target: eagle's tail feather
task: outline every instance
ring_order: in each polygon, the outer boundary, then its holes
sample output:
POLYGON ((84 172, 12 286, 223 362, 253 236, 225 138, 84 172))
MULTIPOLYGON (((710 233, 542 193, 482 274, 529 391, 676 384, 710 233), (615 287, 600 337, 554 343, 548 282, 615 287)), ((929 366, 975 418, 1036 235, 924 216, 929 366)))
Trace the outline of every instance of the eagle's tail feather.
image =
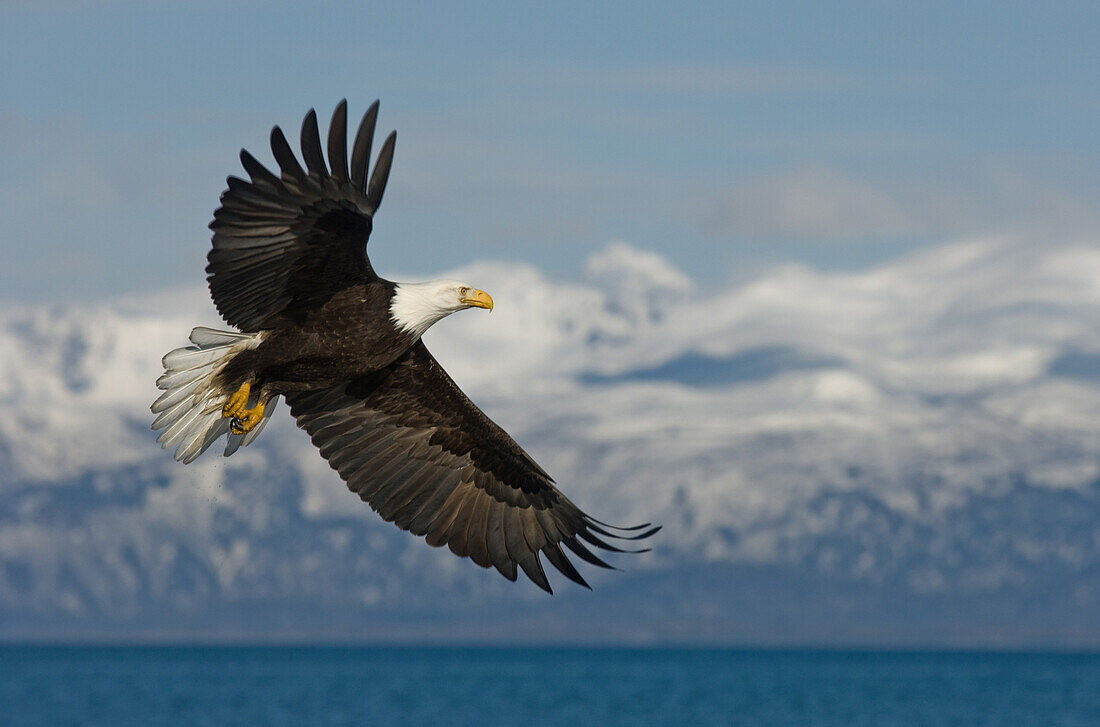
POLYGON ((176 446, 175 459, 189 464, 223 435, 228 435, 225 451, 226 456, 251 443, 263 428, 274 409, 274 399, 266 404, 263 421, 248 433, 239 435, 230 433, 230 420, 222 416, 222 408, 229 394, 214 385, 215 377, 236 353, 259 345, 262 334, 248 334, 197 327, 190 334, 191 346, 176 349, 163 356, 164 374, 158 379, 157 386, 165 392, 151 405, 151 412, 158 414, 152 425, 153 430, 163 430, 157 440, 165 448, 176 446))

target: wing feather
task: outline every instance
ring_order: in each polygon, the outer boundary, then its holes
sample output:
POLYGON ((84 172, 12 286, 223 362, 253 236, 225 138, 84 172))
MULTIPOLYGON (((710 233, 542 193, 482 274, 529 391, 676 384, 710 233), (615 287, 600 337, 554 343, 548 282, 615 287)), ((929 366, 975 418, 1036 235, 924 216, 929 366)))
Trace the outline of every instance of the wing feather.
POLYGON ((360 125, 353 150, 352 168, 356 175, 349 177, 347 153, 347 103, 337 104, 327 135, 327 166, 315 111, 311 109, 304 118, 300 137, 303 168, 280 127, 274 127, 269 141, 280 173, 275 175, 244 149, 239 157, 249 179, 230 176, 212 222, 213 242, 206 271, 213 300, 224 320, 246 332, 277 327, 282 319, 300 320, 318 306, 347 287, 377 280, 364 249, 392 166, 395 138, 392 133, 383 146, 367 191, 366 179, 378 105, 373 103, 360 125))
POLYGON ((315 109, 310 109, 303 121, 300 137, 303 158, 309 173, 323 179, 328 176, 328 170, 326 166, 322 150, 316 114, 315 109))
POLYGON ((412 515, 407 529, 415 535, 427 537, 430 531, 431 526, 440 510, 450 498, 453 493, 462 483, 461 473, 455 471, 451 471, 444 474, 437 474, 432 486, 432 491, 428 494, 420 508, 412 515))
POLYGON ((242 165, 251 178, 252 182, 257 188, 264 189, 278 194, 282 193, 284 189, 281 181, 257 160, 247 150, 243 149, 240 152, 240 158, 242 165))
POLYGON ((539 557, 538 551, 526 537, 526 529, 524 521, 525 512, 520 510, 513 510, 509 512, 518 523, 519 536, 517 540, 515 549, 509 549, 510 554, 516 559, 518 564, 531 581, 547 592, 553 594, 552 590, 539 557))
POLYGON ((411 460, 412 465, 399 489, 392 494, 386 501, 379 506, 378 510, 385 520, 394 522, 404 529, 408 529, 408 524, 411 520, 411 515, 422 505, 424 500, 431 492, 433 483, 437 478, 435 468, 430 464, 422 463, 418 460, 411 460))
POLYGON ((567 577, 574 582, 586 588, 590 589, 589 585, 564 554, 558 542, 551 542, 542 548, 542 553, 546 556, 548 561, 567 577))
POLYGON ((284 184, 289 181, 299 181, 305 177, 305 173, 294 154, 292 149, 279 125, 272 128, 270 140, 273 154, 281 170, 284 184))
POLYGON ((566 546, 579 557, 589 563, 596 566, 607 569, 614 569, 612 566, 601 559, 590 551, 574 537, 570 537, 563 540, 566 546))
POLYGON ((385 467, 372 474, 372 479, 383 482, 383 486, 371 491, 370 498, 374 508, 385 520, 392 521, 394 506, 389 504, 391 500, 395 498, 399 499, 407 493, 406 487, 408 479, 420 468, 421 462, 417 460, 403 456, 397 456, 385 467))
POLYGON ((332 176, 339 183, 349 182, 347 163, 347 103, 345 98, 339 102, 334 111, 330 125, 327 143, 329 162, 332 169, 332 176))
POLYGON ((461 481, 438 511, 435 518, 429 526, 426 541, 434 547, 440 547, 450 540, 455 521, 459 516, 467 499, 471 496, 473 490, 466 481, 461 481))
POLYGON ((567 578, 587 588, 588 584, 563 551, 562 544, 578 557, 600 567, 610 568, 583 543, 613 552, 622 550, 594 535, 594 530, 604 537, 626 539, 652 536, 652 528, 644 531, 621 529, 630 535, 613 535, 610 526, 599 526, 557 489, 549 477, 503 430, 491 421, 464 395, 419 341, 388 368, 323 391, 289 393, 285 396, 299 425, 308 432, 323 456, 357 494, 387 520, 425 539, 433 547, 443 546, 485 568, 493 567, 511 581, 521 569, 538 587, 552 592, 540 555, 567 578))
POLYGON ((368 109, 361 121, 354 144, 352 154, 350 180, 356 189, 365 191, 368 179, 370 154, 379 106, 379 102, 375 101, 368 109))
POLYGON ((466 550, 470 558, 478 565, 484 568, 488 568, 492 565, 488 552, 486 537, 487 523, 491 498, 484 490, 476 489, 476 498, 469 508, 470 512, 466 534, 466 550))
POLYGON ((503 527, 503 517, 506 510, 506 504, 495 500, 491 503, 487 526, 487 546, 490 558, 494 567, 506 578, 512 581, 516 580, 517 574, 516 563, 509 557, 503 527))
POLYGON ((367 192, 368 204, 374 208, 379 207, 387 183, 392 163, 396 140, 396 131, 392 131, 386 139, 381 149, 372 174, 367 192))

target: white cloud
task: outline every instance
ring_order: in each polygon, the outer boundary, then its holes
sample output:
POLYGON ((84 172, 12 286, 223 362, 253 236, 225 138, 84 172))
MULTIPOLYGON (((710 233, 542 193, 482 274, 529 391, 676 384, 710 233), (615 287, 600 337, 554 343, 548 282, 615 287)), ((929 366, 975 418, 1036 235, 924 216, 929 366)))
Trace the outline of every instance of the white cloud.
POLYGON ((584 268, 585 274, 596 282, 602 282, 608 287, 620 287, 625 284, 636 289, 647 288, 662 292, 684 293, 692 287, 690 279, 680 271, 671 266, 665 258, 653 252, 639 250, 617 240, 588 258, 584 268))
MULTIPOLYGON (((588 283, 553 281, 530 267, 483 262, 454 273, 494 292, 496 310, 458 314, 429 332, 428 345, 470 395, 551 471, 572 499, 602 518, 624 523, 655 519, 666 524, 657 554, 631 562, 634 572, 683 562, 790 563, 871 579, 906 578, 923 588, 980 588, 1004 576, 991 563, 977 563, 960 576, 952 553, 972 546, 971 536, 952 525, 975 499, 1002 497, 1016 486, 1088 497, 1100 463, 1100 379, 1068 379, 1047 373, 1051 360, 1100 340, 1100 246, 1064 244, 1046 250, 1031 240, 989 239, 957 242, 854 274, 787 266, 716 292, 701 291, 660 257, 617 243, 591 257, 588 283), (928 538, 897 542, 892 529, 874 530, 875 515, 929 531, 928 538), (858 553, 836 543, 859 536, 858 553), (875 555, 901 548, 902 558, 875 555)), ((130 299, 84 311, 10 310, 0 315, 0 495, 19 499, 16 522, 0 523, 0 557, 27 563, 49 583, 75 555, 61 544, 76 532, 91 533, 80 568, 99 579, 96 593, 127 592, 130 567, 167 577, 184 557, 195 557, 222 589, 289 588, 326 580, 316 567, 318 553, 340 553, 342 567, 369 569, 381 604, 396 602, 408 582, 437 577, 459 589, 483 575, 378 521, 339 481, 283 412, 252 448, 224 461, 210 453, 188 468, 171 461, 146 430, 159 356, 183 341, 191 325, 211 322, 212 310, 199 288, 145 307, 130 299), (91 477, 110 505, 69 512, 61 500, 43 517, 43 497, 91 477), (122 495, 137 476, 159 483, 131 502, 122 495), (291 559, 280 549, 286 538, 301 539, 291 559), (415 572, 388 564, 414 561, 415 572)), ((1072 549, 1082 569, 1100 563, 1100 544, 1054 531, 1030 534, 1042 554, 1072 549)), ((61 598, 45 584, 34 598, 61 598)), ((24 598, 0 585, 0 599, 24 598)))

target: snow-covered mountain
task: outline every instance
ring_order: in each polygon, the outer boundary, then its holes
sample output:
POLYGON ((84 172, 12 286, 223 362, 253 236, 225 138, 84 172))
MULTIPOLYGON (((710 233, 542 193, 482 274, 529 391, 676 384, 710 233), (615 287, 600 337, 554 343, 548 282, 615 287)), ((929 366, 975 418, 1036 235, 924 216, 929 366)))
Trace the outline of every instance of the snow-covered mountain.
POLYGON ((662 522, 653 553, 617 558, 622 573, 592 573, 592 594, 558 579, 554 598, 525 583, 512 584, 384 523, 344 487, 282 410, 254 445, 225 460, 214 449, 186 467, 156 446, 148 412, 162 353, 183 344, 192 325, 219 325, 203 288, 148 300, 136 297, 81 309, 0 310, 0 637, 109 637, 669 640, 747 642, 1100 643, 1100 281, 1100 245, 1090 241, 1052 245, 1029 240, 972 239, 928 250, 870 270, 839 274, 790 265, 721 290, 702 291, 665 260, 617 243, 590 258, 583 281, 551 280, 525 265, 486 262, 448 273, 492 292, 495 312, 466 311, 437 325, 425 339, 462 387, 546 467, 573 500, 600 519, 623 524, 662 522))

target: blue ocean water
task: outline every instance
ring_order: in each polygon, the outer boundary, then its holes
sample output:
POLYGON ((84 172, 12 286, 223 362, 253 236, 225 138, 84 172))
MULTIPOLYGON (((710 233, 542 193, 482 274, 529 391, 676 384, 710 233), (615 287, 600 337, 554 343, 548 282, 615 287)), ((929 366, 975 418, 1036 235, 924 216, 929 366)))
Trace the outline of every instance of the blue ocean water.
POLYGON ((0 725, 418 725, 534 727, 544 725, 806 725, 823 726, 959 725, 1049 725, 1092 727, 1100 724, 1100 654, 639 649, 238 647, 106 647, 0 646, 0 725))

